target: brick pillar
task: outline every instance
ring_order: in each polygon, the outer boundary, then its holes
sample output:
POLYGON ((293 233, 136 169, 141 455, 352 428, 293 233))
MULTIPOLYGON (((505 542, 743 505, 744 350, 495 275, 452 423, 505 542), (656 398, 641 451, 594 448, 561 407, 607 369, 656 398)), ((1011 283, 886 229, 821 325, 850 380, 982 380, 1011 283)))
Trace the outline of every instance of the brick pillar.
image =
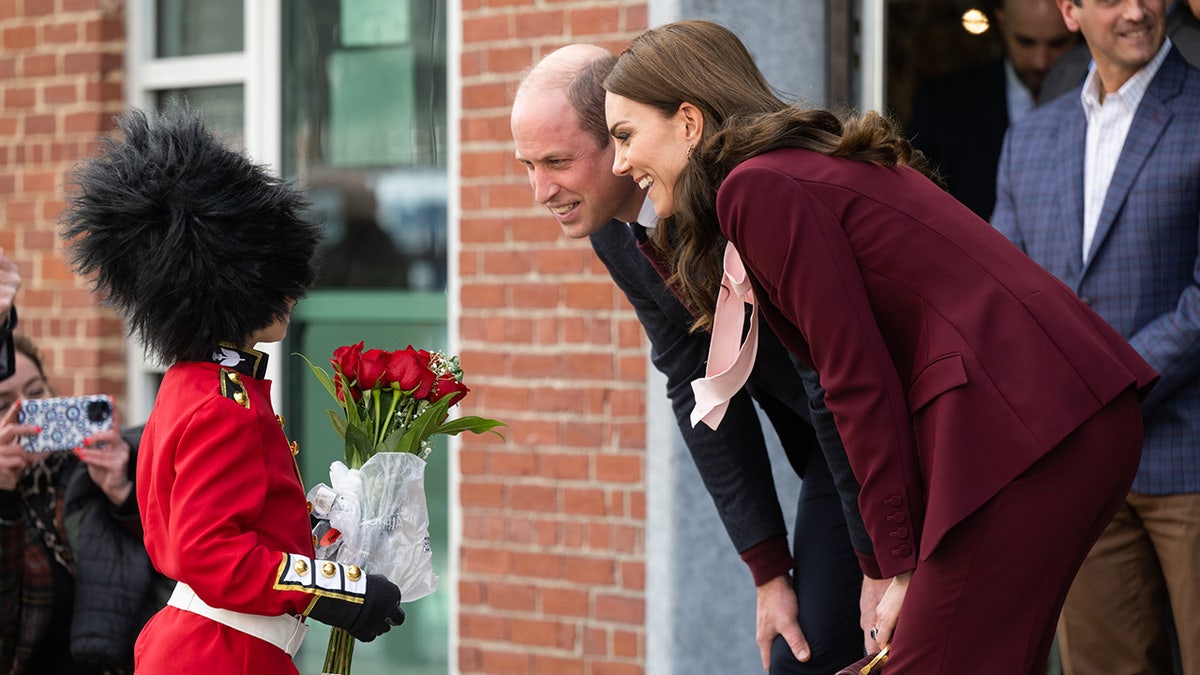
POLYGON ((520 2, 516 0, 462 0, 461 236, 461 358, 474 389, 472 413, 507 420, 506 442, 486 436, 464 438, 460 457, 462 533, 458 659, 462 673, 642 673, 645 656, 645 445, 646 345, 632 310, 586 243, 567 239, 547 211, 534 203, 523 167, 515 163, 508 120, 513 91, 521 73, 545 54, 570 42, 594 42, 618 51, 647 24, 645 3, 611 1, 520 2))
POLYGON ((20 329, 39 343, 53 388, 60 394, 109 393, 123 400, 125 389, 123 330, 115 313, 99 307, 85 284, 69 271, 57 233, 59 216, 64 204, 64 186, 76 161, 94 152, 96 138, 114 128, 111 119, 123 109, 124 3, 107 0, 0 0, 0 246, 20 267, 24 283, 18 295, 20 329))

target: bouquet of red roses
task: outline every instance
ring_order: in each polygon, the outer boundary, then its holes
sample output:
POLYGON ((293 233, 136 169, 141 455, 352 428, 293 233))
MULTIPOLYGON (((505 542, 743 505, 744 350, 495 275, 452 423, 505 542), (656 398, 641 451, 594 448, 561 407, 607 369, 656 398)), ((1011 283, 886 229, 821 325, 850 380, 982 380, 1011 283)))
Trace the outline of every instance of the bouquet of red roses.
POLYGON ((469 389, 462 381, 463 373, 457 356, 415 349, 410 345, 404 350, 387 351, 379 349, 363 350, 364 342, 353 345, 338 347, 330 360, 334 370, 333 376, 301 355, 341 409, 341 414, 328 410, 335 430, 345 439, 345 460, 351 468, 358 468, 378 452, 406 452, 426 457, 430 448, 428 437, 437 434, 453 435, 466 431, 482 433, 504 425, 499 421, 467 415, 447 422, 448 410, 467 396, 469 389))
MULTIPOLYGON (((399 587, 406 602, 418 599, 436 590, 437 576, 433 573, 424 488, 424 460, 432 448, 430 437, 439 434, 495 432, 502 422, 470 415, 449 420, 449 410, 469 394, 457 356, 406 347, 402 350, 363 349, 363 342, 334 350, 331 375, 300 354, 341 410, 328 410, 335 431, 345 440, 345 463, 335 461, 330 470, 331 487, 320 483, 308 491, 318 523, 314 531, 318 558, 355 565, 388 578, 399 587)), ((354 640, 346 631, 334 628, 331 635, 323 673, 349 673, 354 640)))

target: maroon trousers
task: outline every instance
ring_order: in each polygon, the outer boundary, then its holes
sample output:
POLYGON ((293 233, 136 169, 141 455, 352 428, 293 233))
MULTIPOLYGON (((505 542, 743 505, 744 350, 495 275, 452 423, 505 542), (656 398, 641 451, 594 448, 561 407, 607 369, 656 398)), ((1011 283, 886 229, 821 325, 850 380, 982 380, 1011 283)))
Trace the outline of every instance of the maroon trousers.
POLYGON ((1121 505, 1132 483, 1141 454, 1142 434, 1140 405, 1132 388, 1105 407, 971 516, 952 528, 932 554, 915 569, 899 616, 885 675, 928 675, 970 673, 977 675, 1040 675, 1044 672, 1059 613, 1072 580, 1086 555, 1121 505))

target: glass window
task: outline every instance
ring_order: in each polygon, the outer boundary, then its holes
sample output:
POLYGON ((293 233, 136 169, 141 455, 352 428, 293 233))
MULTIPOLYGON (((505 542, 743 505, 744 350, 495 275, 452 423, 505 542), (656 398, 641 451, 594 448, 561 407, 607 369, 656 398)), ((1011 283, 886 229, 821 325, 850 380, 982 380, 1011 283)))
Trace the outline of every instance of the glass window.
POLYGON ((298 179, 310 189, 316 218, 327 225, 327 238, 321 251, 319 288, 387 288, 422 291, 446 288, 446 228, 449 185, 446 170, 446 61, 444 0, 298 0, 283 4, 283 90, 282 169, 285 176, 298 179))
POLYGON ((154 92, 154 100, 158 109, 183 103, 200 112, 207 126, 212 130, 220 134, 230 147, 239 151, 245 148, 244 135, 244 89, 241 84, 234 85, 165 89, 154 92))
POLYGON ((155 57, 162 58, 243 51, 243 0, 156 0, 156 46, 155 57))

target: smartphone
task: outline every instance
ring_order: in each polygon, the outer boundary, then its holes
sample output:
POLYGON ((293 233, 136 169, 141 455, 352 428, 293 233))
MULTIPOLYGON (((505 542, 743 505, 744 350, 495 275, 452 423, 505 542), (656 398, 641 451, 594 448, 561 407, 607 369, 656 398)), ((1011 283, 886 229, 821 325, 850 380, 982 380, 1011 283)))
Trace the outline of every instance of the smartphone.
POLYGON ((38 452, 70 450, 83 445, 85 439, 101 431, 111 429, 113 422, 113 402, 109 395, 89 395, 87 396, 21 400, 17 418, 19 424, 40 426, 42 431, 37 435, 20 437, 19 442, 29 452, 38 452))

